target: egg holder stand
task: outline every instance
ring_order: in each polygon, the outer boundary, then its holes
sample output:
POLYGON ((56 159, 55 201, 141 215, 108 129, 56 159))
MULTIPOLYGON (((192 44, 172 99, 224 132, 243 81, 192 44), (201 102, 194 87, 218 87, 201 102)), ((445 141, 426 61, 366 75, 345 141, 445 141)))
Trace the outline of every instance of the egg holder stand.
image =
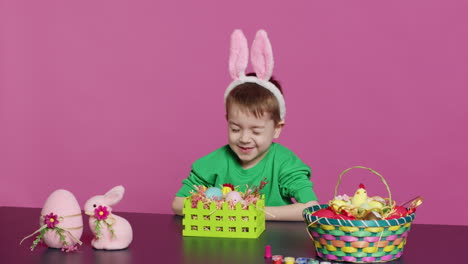
MULTIPOLYGON (((314 216, 313 213, 321 209, 329 208, 328 203, 307 208, 303 212, 303 216, 307 225, 307 231, 313 242, 318 256, 324 259, 335 261, 344 261, 357 263, 380 262, 390 261, 399 258, 403 253, 403 248, 407 241, 408 233, 415 217, 415 213, 400 218, 384 220, 346 220, 321 217, 314 216)), ((335 188, 335 197, 337 192, 342 176, 350 170, 356 168, 366 169, 379 176, 386 187, 389 194, 389 201, 392 205, 391 194, 388 185, 382 175, 372 169, 360 166, 355 166, 344 171, 340 174, 338 182, 335 188)))
POLYGON ((237 203, 234 209, 230 209, 227 202, 223 203, 221 208, 217 208, 215 202, 211 202, 208 208, 204 208, 204 204, 199 200, 196 208, 192 208, 191 197, 185 197, 184 201, 182 225, 183 225, 182 236, 220 237, 239 238, 257 238, 262 234, 265 229, 265 201, 263 196, 258 200, 255 205, 251 204, 246 209, 242 209, 242 203, 237 203))

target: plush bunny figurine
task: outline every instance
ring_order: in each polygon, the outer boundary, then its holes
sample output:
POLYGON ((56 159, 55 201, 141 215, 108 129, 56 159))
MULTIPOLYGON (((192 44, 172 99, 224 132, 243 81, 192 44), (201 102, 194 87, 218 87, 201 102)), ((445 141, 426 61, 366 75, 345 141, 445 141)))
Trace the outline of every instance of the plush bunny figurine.
POLYGON ((103 195, 98 195, 91 198, 85 203, 84 212, 90 216, 89 221, 89 225, 95 236, 91 242, 92 246, 96 249, 115 250, 124 249, 128 247, 132 240, 133 236, 132 228, 130 224, 127 220, 112 213, 112 206, 118 203, 123 197, 125 190, 123 186, 116 186, 103 195))

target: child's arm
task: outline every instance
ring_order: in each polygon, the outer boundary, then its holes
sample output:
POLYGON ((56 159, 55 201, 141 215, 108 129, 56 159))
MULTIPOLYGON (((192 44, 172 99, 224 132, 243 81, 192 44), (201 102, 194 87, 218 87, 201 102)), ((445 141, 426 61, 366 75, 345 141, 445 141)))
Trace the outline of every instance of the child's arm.
POLYGON ((183 209, 185 196, 191 196, 190 191, 194 190, 194 186, 212 186, 214 181, 215 180, 208 176, 208 180, 200 175, 207 175, 203 172, 200 173, 200 167, 203 168, 206 166, 199 166, 197 162, 192 165, 192 169, 188 178, 182 181, 183 185, 176 194, 175 198, 173 199, 172 206, 172 210, 174 214, 178 215, 182 215, 182 211, 183 209))
POLYGON ((312 201, 305 203, 296 203, 289 205, 280 206, 272 207, 265 207, 266 212, 265 217, 266 215, 266 220, 273 221, 302 221, 303 219, 302 213, 305 208, 315 205, 319 205, 318 201, 312 201))
POLYGON ((311 168, 304 163, 292 152, 288 151, 280 162, 279 181, 279 185, 280 193, 283 198, 293 198, 298 202, 288 205, 273 207, 266 207, 266 219, 274 221, 303 221, 302 213, 304 209, 315 205, 319 205, 318 200, 313 189, 313 184, 310 180, 311 174, 311 168))

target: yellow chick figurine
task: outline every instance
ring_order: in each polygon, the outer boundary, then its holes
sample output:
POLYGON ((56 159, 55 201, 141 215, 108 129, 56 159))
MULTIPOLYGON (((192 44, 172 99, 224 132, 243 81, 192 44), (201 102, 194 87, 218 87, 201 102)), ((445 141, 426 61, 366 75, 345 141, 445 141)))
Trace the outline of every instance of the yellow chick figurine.
POLYGON ((234 190, 234 186, 232 184, 226 183, 227 184, 223 184, 222 189, 223 196, 225 196, 230 192, 234 190))
POLYGON ((368 202, 368 199, 367 192, 364 185, 361 183, 359 186, 359 188, 355 193, 351 200, 352 205, 359 207, 364 204, 368 202))

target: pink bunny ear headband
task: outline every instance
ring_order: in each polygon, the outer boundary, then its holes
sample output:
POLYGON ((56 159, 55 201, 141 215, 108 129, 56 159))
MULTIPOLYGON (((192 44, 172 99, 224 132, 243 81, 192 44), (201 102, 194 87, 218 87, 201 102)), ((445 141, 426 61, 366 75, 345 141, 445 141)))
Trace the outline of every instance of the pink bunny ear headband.
POLYGON ((234 88, 243 83, 255 83, 272 92, 277 99, 279 104, 280 114, 280 118, 284 121, 286 112, 285 101, 283 96, 278 88, 274 84, 268 81, 272 75, 274 62, 273 61, 273 57, 272 48, 269 40, 266 31, 260 30, 257 32, 251 48, 251 62, 257 77, 253 76, 246 76, 245 72, 248 62, 248 47, 247 40, 241 30, 237 29, 231 34, 231 45, 229 61, 229 68, 230 74, 233 80, 226 90, 224 96, 225 103, 228 95, 234 88))

